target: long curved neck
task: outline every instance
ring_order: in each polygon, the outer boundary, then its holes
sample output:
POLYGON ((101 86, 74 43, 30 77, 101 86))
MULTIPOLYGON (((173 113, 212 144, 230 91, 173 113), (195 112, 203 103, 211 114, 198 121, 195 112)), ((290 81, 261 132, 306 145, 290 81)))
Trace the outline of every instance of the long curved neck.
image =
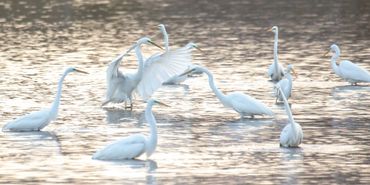
POLYGON ((340 75, 340 72, 338 67, 336 63, 336 61, 339 57, 340 55, 340 51, 335 51, 335 52, 331 58, 331 65, 334 72, 338 75, 340 75))
POLYGON ((136 54, 138 59, 138 70, 136 74, 135 73, 135 78, 138 83, 141 79, 143 75, 144 65, 144 61, 143 56, 141 51, 141 47, 139 44, 135 49, 136 54))
POLYGON ((165 50, 166 52, 169 51, 169 37, 165 28, 164 26, 162 30, 161 29, 162 32, 165 46, 165 50))
POLYGON ((214 80, 213 76, 209 71, 205 69, 204 71, 208 76, 209 85, 212 90, 220 101, 223 103, 227 101, 226 97, 216 86, 214 82, 214 80))
POLYGON ((62 76, 59 81, 58 83, 58 87, 56 96, 53 103, 51 107, 51 110, 50 115, 52 120, 55 120, 57 116, 61 97, 62 87, 63 82, 68 73, 68 71, 66 71, 62 76))
POLYGON ((146 120, 150 125, 150 134, 149 139, 146 146, 146 152, 148 158, 154 151, 155 151, 157 143, 157 132, 156 121, 152 112, 152 104, 148 104, 147 108, 145 110, 145 116, 146 120))
POLYGON ((292 80, 293 80, 291 75, 289 71, 288 73, 285 74, 285 76, 288 80, 289 84, 288 82, 289 88, 290 90, 292 87, 292 80))
POLYGON ((276 30, 274 38, 274 49, 273 53, 274 57, 274 62, 275 70, 274 68, 276 75, 278 72, 278 30, 276 30))
POLYGON ((292 114, 289 104, 281 88, 280 87, 278 88, 283 98, 284 104, 289 120, 292 125, 292 128, 295 129, 296 129, 295 122, 293 117, 292 114))

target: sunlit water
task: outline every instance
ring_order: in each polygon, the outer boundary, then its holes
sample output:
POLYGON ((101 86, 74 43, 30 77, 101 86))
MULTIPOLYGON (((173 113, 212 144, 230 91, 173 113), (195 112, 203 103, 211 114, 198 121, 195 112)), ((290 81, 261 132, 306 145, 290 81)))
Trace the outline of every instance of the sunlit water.
MULTIPOLYGON (((200 1, 196 0, 178 1, 165 0, 141 1, 41 1, 0 1, 0 119, 0 126, 21 115, 51 105, 60 75, 67 66, 74 66, 89 71, 88 75, 71 73, 65 80, 58 119, 41 132, 23 133, 0 133, 0 183, 34 184, 39 183, 120 184, 130 183, 151 184, 175 183, 182 184, 235 184, 239 183, 280 184, 321 184, 325 183, 352 184, 370 184, 370 126, 370 86, 351 87, 332 73, 329 64, 330 57, 321 56, 334 41, 341 47, 343 59, 350 59, 370 71, 370 1, 365 0, 343 1, 297 1, 293 0, 273 1, 264 0, 244 1, 200 1), (238 114, 222 106, 211 91, 205 75, 188 79, 183 85, 163 87, 153 96, 172 107, 154 106, 153 111, 158 123, 159 140, 156 152, 147 160, 143 158, 133 161, 106 162, 91 160, 92 153, 115 140, 133 133, 149 133, 143 114, 144 104, 140 98, 136 98, 134 111, 126 111, 119 105, 104 109, 100 108, 105 92, 105 72, 107 63, 141 37, 147 35, 161 43, 161 36, 157 27, 159 23, 166 23, 172 48, 180 47, 190 41, 197 42, 205 53, 194 52, 194 62, 208 67, 214 74, 218 86, 223 92, 242 91, 266 103, 276 114, 275 118, 261 117, 254 119, 239 120, 238 114), (264 31, 274 25, 280 26, 279 59, 284 65, 293 64, 299 75, 294 81, 293 94, 290 100, 296 121, 301 124, 304 132, 304 141, 300 148, 294 149, 279 148, 279 133, 287 122, 287 117, 281 104, 276 105, 272 90, 273 84, 267 80, 267 69, 272 60, 273 33, 264 31)), ((137 66, 134 56, 130 56, 122 63, 122 70, 135 70, 137 66)), ((154 47, 144 46, 146 56, 157 51, 154 47)))

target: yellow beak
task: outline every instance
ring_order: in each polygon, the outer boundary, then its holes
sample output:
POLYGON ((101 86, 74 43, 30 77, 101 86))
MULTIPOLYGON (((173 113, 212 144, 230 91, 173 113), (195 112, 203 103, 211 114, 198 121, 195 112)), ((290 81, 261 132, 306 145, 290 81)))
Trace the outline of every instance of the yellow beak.
POLYGON ((148 41, 149 43, 163 50, 164 50, 162 47, 155 43, 151 41, 148 41))
POLYGON ((90 73, 77 69, 75 69, 76 72, 85 73, 83 74, 88 74, 90 73))
POLYGON ((329 49, 328 51, 323 54, 323 56, 326 56, 324 57, 328 56, 328 55, 330 51, 329 49))

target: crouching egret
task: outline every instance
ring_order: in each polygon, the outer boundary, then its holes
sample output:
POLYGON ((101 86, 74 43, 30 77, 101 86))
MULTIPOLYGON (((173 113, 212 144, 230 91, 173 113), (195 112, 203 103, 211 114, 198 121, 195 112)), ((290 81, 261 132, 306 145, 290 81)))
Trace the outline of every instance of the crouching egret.
POLYGON ((226 95, 224 94, 216 87, 212 73, 206 68, 199 66, 194 66, 192 69, 187 71, 180 75, 186 75, 192 72, 196 71, 200 71, 206 73, 208 77, 210 87, 215 94, 216 96, 225 107, 228 107, 233 109, 240 114, 241 118, 245 116, 251 116, 253 119, 254 115, 268 115, 273 116, 274 114, 267 106, 258 100, 248 95, 244 94, 240 92, 233 92, 226 95))
POLYGON ((344 60, 340 62, 339 67, 336 62, 336 61, 340 56, 340 51, 339 47, 335 44, 332 44, 329 51, 324 54, 327 55, 330 51, 334 53, 331 59, 331 66, 333 70, 337 75, 353 85, 357 85, 357 83, 362 82, 370 82, 370 73, 364 69, 348 60, 344 60))
POLYGON ((278 83, 276 86, 276 87, 280 92, 284 102, 285 109, 289 119, 289 123, 285 126, 280 135, 280 146, 285 147, 298 147, 299 143, 300 145, 303 139, 303 132, 301 126, 297 123, 295 122, 288 102, 284 94, 284 93, 278 83))
POLYGON ((144 37, 140 39, 131 47, 124 53, 120 55, 112 61, 109 65, 107 69, 107 84, 106 99, 102 106, 103 106, 110 102, 115 103, 120 103, 125 102, 125 108, 132 108, 132 94, 134 90, 142 78, 143 74, 144 66, 143 57, 141 51, 141 44, 151 44, 162 49, 160 46, 150 40, 150 38, 144 37), (123 57, 127 55, 132 49, 135 49, 136 54, 138 58, 138 63, 139 67, 137 72, 124 74, 118 69, 120 65, 123 57), (128 102, 131 106, 126 106, 128 102))
POLYGON ((274 57, 273 62, 269 67, 268 72, 268 74, 272 81, 277 81, 281 80, 284 75, 283 71, 284 73, 283 67, 278 61, 278 28, 277 26, 273 26, 269 31, 271 31, 275 33, 274 41, 274 45, 273 56, 274 57))
MULTIPOLYGON (((293 65, 289 64, 286 69, 285 73, 284 74, 284 78, 277 83, 277 85, 281 87, 282 92, 283 92, 285 97, 288 99, 291 97, 292 85, 292 77, 290 73, 291 71, 296 77, 296 74, 293 68, 293 65)), ((276 103, 277 101, 277 100, 282 101, 283 101, 283 97, 279 90, 275 87, 276 91, 276 103)))
POLYGON ((148 159, 154 152, 156 148, 157 142, 157 132, 156 121, 154 116, 152 112, 152 105, 157 104, 167 106, 169 105, 164 104, 150 98, 147 102, 147 106, 145 110, 145 117, 146 121, 150 124, 150 133, 149 137, 141 134, 137 134, 126 137, 115 142, 98 151, 93 155, 92 159, 105 160, 120 160, 137 158, 145 152, 148 159))
POLYGON ((70 72, 73 72, 88 73, 71 67, 65 70, 65 71, 59 80, 57 93, 53 103, 51 107, 47 109, 43 109, 39 111, 28 114, 18 118, 13 121, 10 122, 5 125, 2 130, 5 131, 16 131, 14 132, 20 131, 18 132, 25 131, 39 131, 49 124, 49 123, 57 118, 59 103, 60 105, 60 101, 62 89, 62 85, 65 78, 70 72))

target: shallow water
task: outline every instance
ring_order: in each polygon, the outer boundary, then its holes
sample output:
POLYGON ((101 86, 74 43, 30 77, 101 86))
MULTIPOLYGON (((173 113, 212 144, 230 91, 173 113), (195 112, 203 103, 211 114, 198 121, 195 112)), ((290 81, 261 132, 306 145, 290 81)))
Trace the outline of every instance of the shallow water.
MULTIPOLYGON (((369 122, 370 86, 349 86, 330 71, 329 58, 321 56, 334 41, 341 47, 343 59, 349 59, 370 71, 370 23, 370 1, 363 0, 345 1, 306 1, 284 0, 278 2, 265 0, 245 1, 200 1, 196 0, 182 1, 165 0, 139 1, 37 1, 0 1, 0 126, 21 115, 50 105, 54 97, 59 76, 67 66, 73 66, 89 71, 89 75, 71 74, 65 80, 58 119, 41 132, 23 133, 0 133, 0 183, 29 184, 41 183, 46 184, 64 183, 87 184, 162 184, 166 183, 191 184, 237 184, 248 183, 271 184, 315 184, 319 183, 354 184, 370 184, 369 122), (224 92, 241 91, 258 98, 272 108, 276 118, 262 117, 255 119, 239 120, 238 114, 223 107, 211 92, 205 75, 191 78, 181 85, 163 87, 153 96, 172 107, 154 107, 153 111, 158 123, 159 140, 156 152, 147 160, 108 162, 91 160, 91 154, 116 139, 135 133, 148 133, 148 127, 143 116, 144 103, 137 97, 133 111, 122 110, 119 105, 103 110, 100 105, 104 99, 106 66, 112 59, 142 36, 148 35, 158 42, 162 41, 157 26, 160 22, 167 25, 172 48, 179 47, 190 41, 197 42, 205 53, 194 52, 194 63, 203 65, 213 72, 217 84, 224 92), (264 31, 274 25, 280 26, 279 39, 279 59, 284 65, 293 64, 299 75, 293 82, 293 94, 290 100, 295 120, 302 125, 304 136, 303 144, 298 149, 284 149, 279 147, 279 135, 287 120, 283 106, 275 103, 272 91, 273 84, 267 80, 267 68, 272 62, 273 33, 264 31)), ((123 61, 122 70, 135 70, 137 65, 133 55, 123 61)), ((158 52, 155 48, 145 46, 145 53, 158 52)))

